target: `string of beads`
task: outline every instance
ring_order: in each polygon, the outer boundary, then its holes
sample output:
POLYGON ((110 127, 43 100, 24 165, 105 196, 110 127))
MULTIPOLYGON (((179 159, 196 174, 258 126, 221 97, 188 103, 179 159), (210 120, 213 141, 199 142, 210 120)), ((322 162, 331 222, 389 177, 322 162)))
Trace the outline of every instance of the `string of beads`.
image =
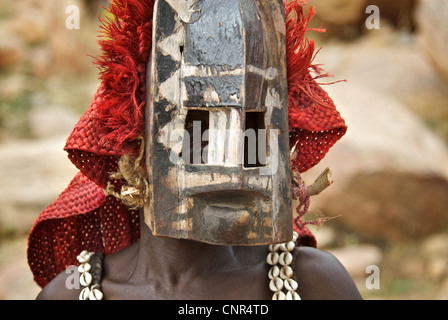
POLYGON ((81 291, 79 296, 79 300, 103 300, 103 294, 101 290, 102 262, 104 255, 101 251, 96 253, 83 250, 77 257, 77 259, 80 264, 78 268, 80 275, 80 284, 84 287, 81 291))
POLYGON ((273 244, 269 245, 269 253, 267 257, 267 263, 272 266, 269 271, 268 276, 270 280, 269 287, 274 293, 271 300, 302 300, 297 292, 298 284, 293 278, 293 270, 290 266, 293 260, 292 252, 295 246, 295 243, 298 237, 298 233, 294 231, 292 241, 279 244, 273 244))

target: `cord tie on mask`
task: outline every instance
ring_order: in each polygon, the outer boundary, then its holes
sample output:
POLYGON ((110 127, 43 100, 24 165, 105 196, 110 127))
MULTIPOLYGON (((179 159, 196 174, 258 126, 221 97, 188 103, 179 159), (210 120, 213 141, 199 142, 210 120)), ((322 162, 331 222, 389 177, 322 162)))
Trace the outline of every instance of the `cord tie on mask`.
POLYGON ((124 154, 118 162, 118 172, 110 173, 110 180, 104 192, 107 196, 111 195, 119 199, 132 211, 144 206, 149 197, 149 185, 146 179, 146 173, 141 164, 144 154, 144 141, 142 137, 139 137, 141 145, 140 146, 140 153, 137 158, 133 159, 130 154, 124 154), (111 181, 112 179, 116 181, 122 180, 126 181, 121 187, 120 193, 115 190, 115 184, 111 181))
POLYGON ((331 176, 331 170, 327 167, 316 179, 311 185, 307 186, 303 179, 298 171, 294 171, 292 177, 292 200, 298 200, 299 204, 296 208, 297 216, 294 220, 294 223, 299 230, 303 228, 304 225, 310 224, 319 226, 331 218, 325 217, 320 217, 314 220, 302 222, 301 219, 308 211, 310 206, 310 197, 321 193, 325 189, 333 183, 331 176))

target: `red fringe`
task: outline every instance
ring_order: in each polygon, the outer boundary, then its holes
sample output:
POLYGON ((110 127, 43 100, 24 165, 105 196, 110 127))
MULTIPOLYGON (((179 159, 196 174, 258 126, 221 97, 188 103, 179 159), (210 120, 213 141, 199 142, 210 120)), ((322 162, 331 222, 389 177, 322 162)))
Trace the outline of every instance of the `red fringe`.
POLYGON ((317 28, 308 28, 309 23, 315 14, 315 10, 311 5, 306 14, 304 11, 307 1, 305 0, 297 0, 285 4, 286 26, 287 33, 286 37, 287 55, 288 83, 288 104, 290 123, 290 132, 297 128, 303 128, 303 122, 301 110, 315 102, 322 106, 334 109, 334 105, 332 101, 328 99, 322 89, 317 88, 319 84, 315 80, 330 76, 317 64, 312 64, 319 50, 315 51, 315 41, 305 37, 306 31, 312 31, 325 32, 325 29, 317 28), (312 77, 311 73, 317 74, 312 77))
POLYGON ((144 132, 145 89, 146 75, 146 65, 152 41, 152 24, 154 1, 128 0, 112 1, 108 9, 110 18, 101 19, 102 38, 99 42, 101 49, 101 54, 96 61, 100 74, 101 85, 99 89, 102 102, 96 104, 96 110, 100 124, 99 128, 103 144, 110 144, 123 153, 138 153, 138 146, 135 142, 144 132))

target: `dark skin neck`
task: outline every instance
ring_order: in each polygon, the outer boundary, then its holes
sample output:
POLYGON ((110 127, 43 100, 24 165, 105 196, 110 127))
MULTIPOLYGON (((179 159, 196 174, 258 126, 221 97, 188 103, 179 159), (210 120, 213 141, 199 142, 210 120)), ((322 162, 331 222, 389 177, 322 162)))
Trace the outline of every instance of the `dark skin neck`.
MULTIPOLYGON (((146 224, 141 220, 141 238, 136 243, 105 258, 102 285, 105 299, 154 299, 237 300, 241 299, 252 300, 270 300, 273 294, 269 289, 268 271, 270 267, 266 262, 268 246, 238 247, 211 245, 192 241, 158 237, 153 236, 146 224)), ((361 297, 353 281, 345 269, 335 257, 326 252, 307 247, 300 247, 293 250, 293 261, 294 277, 299 285, 298 292, 302 299, 360 299, 361 297)), ((66 290, 67 272, 62 272, 39 293, 38 299, 78 299, 79 290, 66 290)))
POLYGON ((126 249, 107 257, 105 263, 103 290, 106 298, 114 299, 119 297, 133 299, 245 299, 250 290, 254 299, 268 299, 271 294, 266 279, 269 266, 265 264, 266 246, 252 247, 237 247, 213 245, 192 241, 153 236, 150 230, 142 221, 141 235, 139 241, 126 249), (228 286, 232 282, 239 285, 228 286), (240 285, 244 283, 244 290, 240 285))

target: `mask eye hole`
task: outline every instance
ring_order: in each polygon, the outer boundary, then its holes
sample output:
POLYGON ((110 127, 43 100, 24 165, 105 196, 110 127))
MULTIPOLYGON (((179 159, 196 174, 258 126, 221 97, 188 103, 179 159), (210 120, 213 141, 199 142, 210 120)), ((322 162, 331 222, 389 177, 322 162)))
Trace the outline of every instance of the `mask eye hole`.
POLYGON ((258 167, 262 167, 266 166, 267 150, 267 138, 265 122, 265 112, 260 112, 250 111, 246 112, 244 146, 244 168, 258 167))
POLYGON ((192 109, 188 111, 185 123, 185 128, 180 157, 188 164, 208 164, 208 153, 206 148, 208 144, 209 116, 209 112, 204 110, 196 110, 192 109))

